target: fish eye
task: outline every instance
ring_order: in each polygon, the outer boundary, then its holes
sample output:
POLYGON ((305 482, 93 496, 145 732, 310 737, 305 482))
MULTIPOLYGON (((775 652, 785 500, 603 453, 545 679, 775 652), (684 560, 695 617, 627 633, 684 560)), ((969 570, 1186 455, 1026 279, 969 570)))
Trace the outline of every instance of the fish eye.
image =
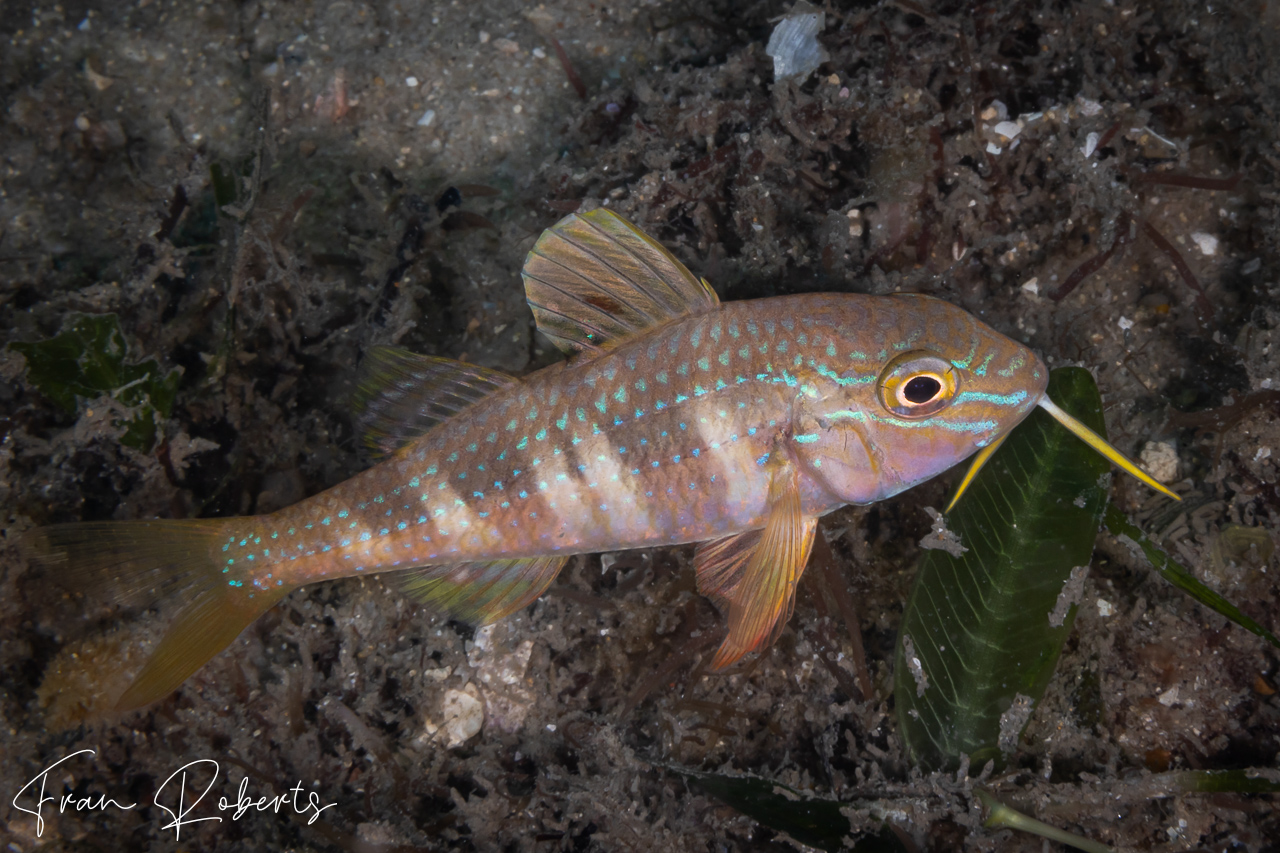
POLYGON ((891 412, 904 418, 922 418, 936 413, 946 407, 955 396, 958 383, 956 371, 949 362, 931 353, 915 351, 898 356, 890 362, 882 373, 878 385, 881 403, 891 412))

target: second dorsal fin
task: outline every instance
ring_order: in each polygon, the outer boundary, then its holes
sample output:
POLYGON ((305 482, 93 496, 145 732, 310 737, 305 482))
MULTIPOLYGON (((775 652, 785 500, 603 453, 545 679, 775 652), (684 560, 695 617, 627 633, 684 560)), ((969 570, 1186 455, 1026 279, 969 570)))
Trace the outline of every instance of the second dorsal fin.
POLYGON ((388 454, 487 395, 518 380, 498 370, 442 358, 419 355, 394 347, 374 347, 366 353, 356 397, 358 416, 367 446, 381 454, 388 454))
POLYGON ((527 298, 540 330, 565 352, 606 350, 631 337, 677 318, 710 310, 718 305, 718 298, 707 282, 694 276, 674 255, 627 220, 607 209, 599 208, 584 214, 572 214, 544 232, 528 255, 523 270, 527 298))

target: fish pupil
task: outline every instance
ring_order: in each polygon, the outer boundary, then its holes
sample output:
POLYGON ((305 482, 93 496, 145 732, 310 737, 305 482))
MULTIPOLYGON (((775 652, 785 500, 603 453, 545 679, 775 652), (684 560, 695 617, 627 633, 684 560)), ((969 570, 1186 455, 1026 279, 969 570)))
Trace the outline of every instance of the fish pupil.
POLYGON ((941 383, 935 378, 931 376, 916 376, 907 382, 903 390, 903 395, 908 402, 918 405, 931 401, 941 389, 941 383))

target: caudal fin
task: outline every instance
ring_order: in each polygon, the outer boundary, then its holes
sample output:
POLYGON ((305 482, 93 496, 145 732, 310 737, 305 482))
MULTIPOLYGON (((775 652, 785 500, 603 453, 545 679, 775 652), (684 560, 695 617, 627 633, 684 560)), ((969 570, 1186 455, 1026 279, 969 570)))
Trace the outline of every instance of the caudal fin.
POLYGON ((145 607, 167 598, 185 604, 158 646, 116 703, 116 711, 126 711, 145 706, 169 694, 293 588, 282 586, 263 590, 231 581, 223 571, 222 546, 243 519, 226 520, 91 522, 58 525, 36 529, 25 535, 22 545, 32 560, 46 566, 64 587, 96 598, 145 607))

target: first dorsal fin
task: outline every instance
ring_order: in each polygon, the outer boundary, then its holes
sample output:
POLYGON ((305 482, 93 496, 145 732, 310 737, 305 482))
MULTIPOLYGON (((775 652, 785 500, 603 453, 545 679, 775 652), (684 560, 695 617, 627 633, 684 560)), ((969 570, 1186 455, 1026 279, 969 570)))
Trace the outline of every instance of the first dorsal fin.
POLYGON ((388 454, 487 395, 518 380, 514 377, 497 370, 447 359, 420 355, 393 347, 374 347, 366 354, 356 398, 357 409, 367 445, 379 454, 388 454))
POLYGON ((627 220, 607 209, 599 208, 584 214, 572 214, 544 232, 527 256, 523 271, 527 299, 539 329, 565 352, 606 350, 630 337, 681 317, 710 310, 718 306, 718 298, 706 281, 695 276, 665 248, 627 220))

